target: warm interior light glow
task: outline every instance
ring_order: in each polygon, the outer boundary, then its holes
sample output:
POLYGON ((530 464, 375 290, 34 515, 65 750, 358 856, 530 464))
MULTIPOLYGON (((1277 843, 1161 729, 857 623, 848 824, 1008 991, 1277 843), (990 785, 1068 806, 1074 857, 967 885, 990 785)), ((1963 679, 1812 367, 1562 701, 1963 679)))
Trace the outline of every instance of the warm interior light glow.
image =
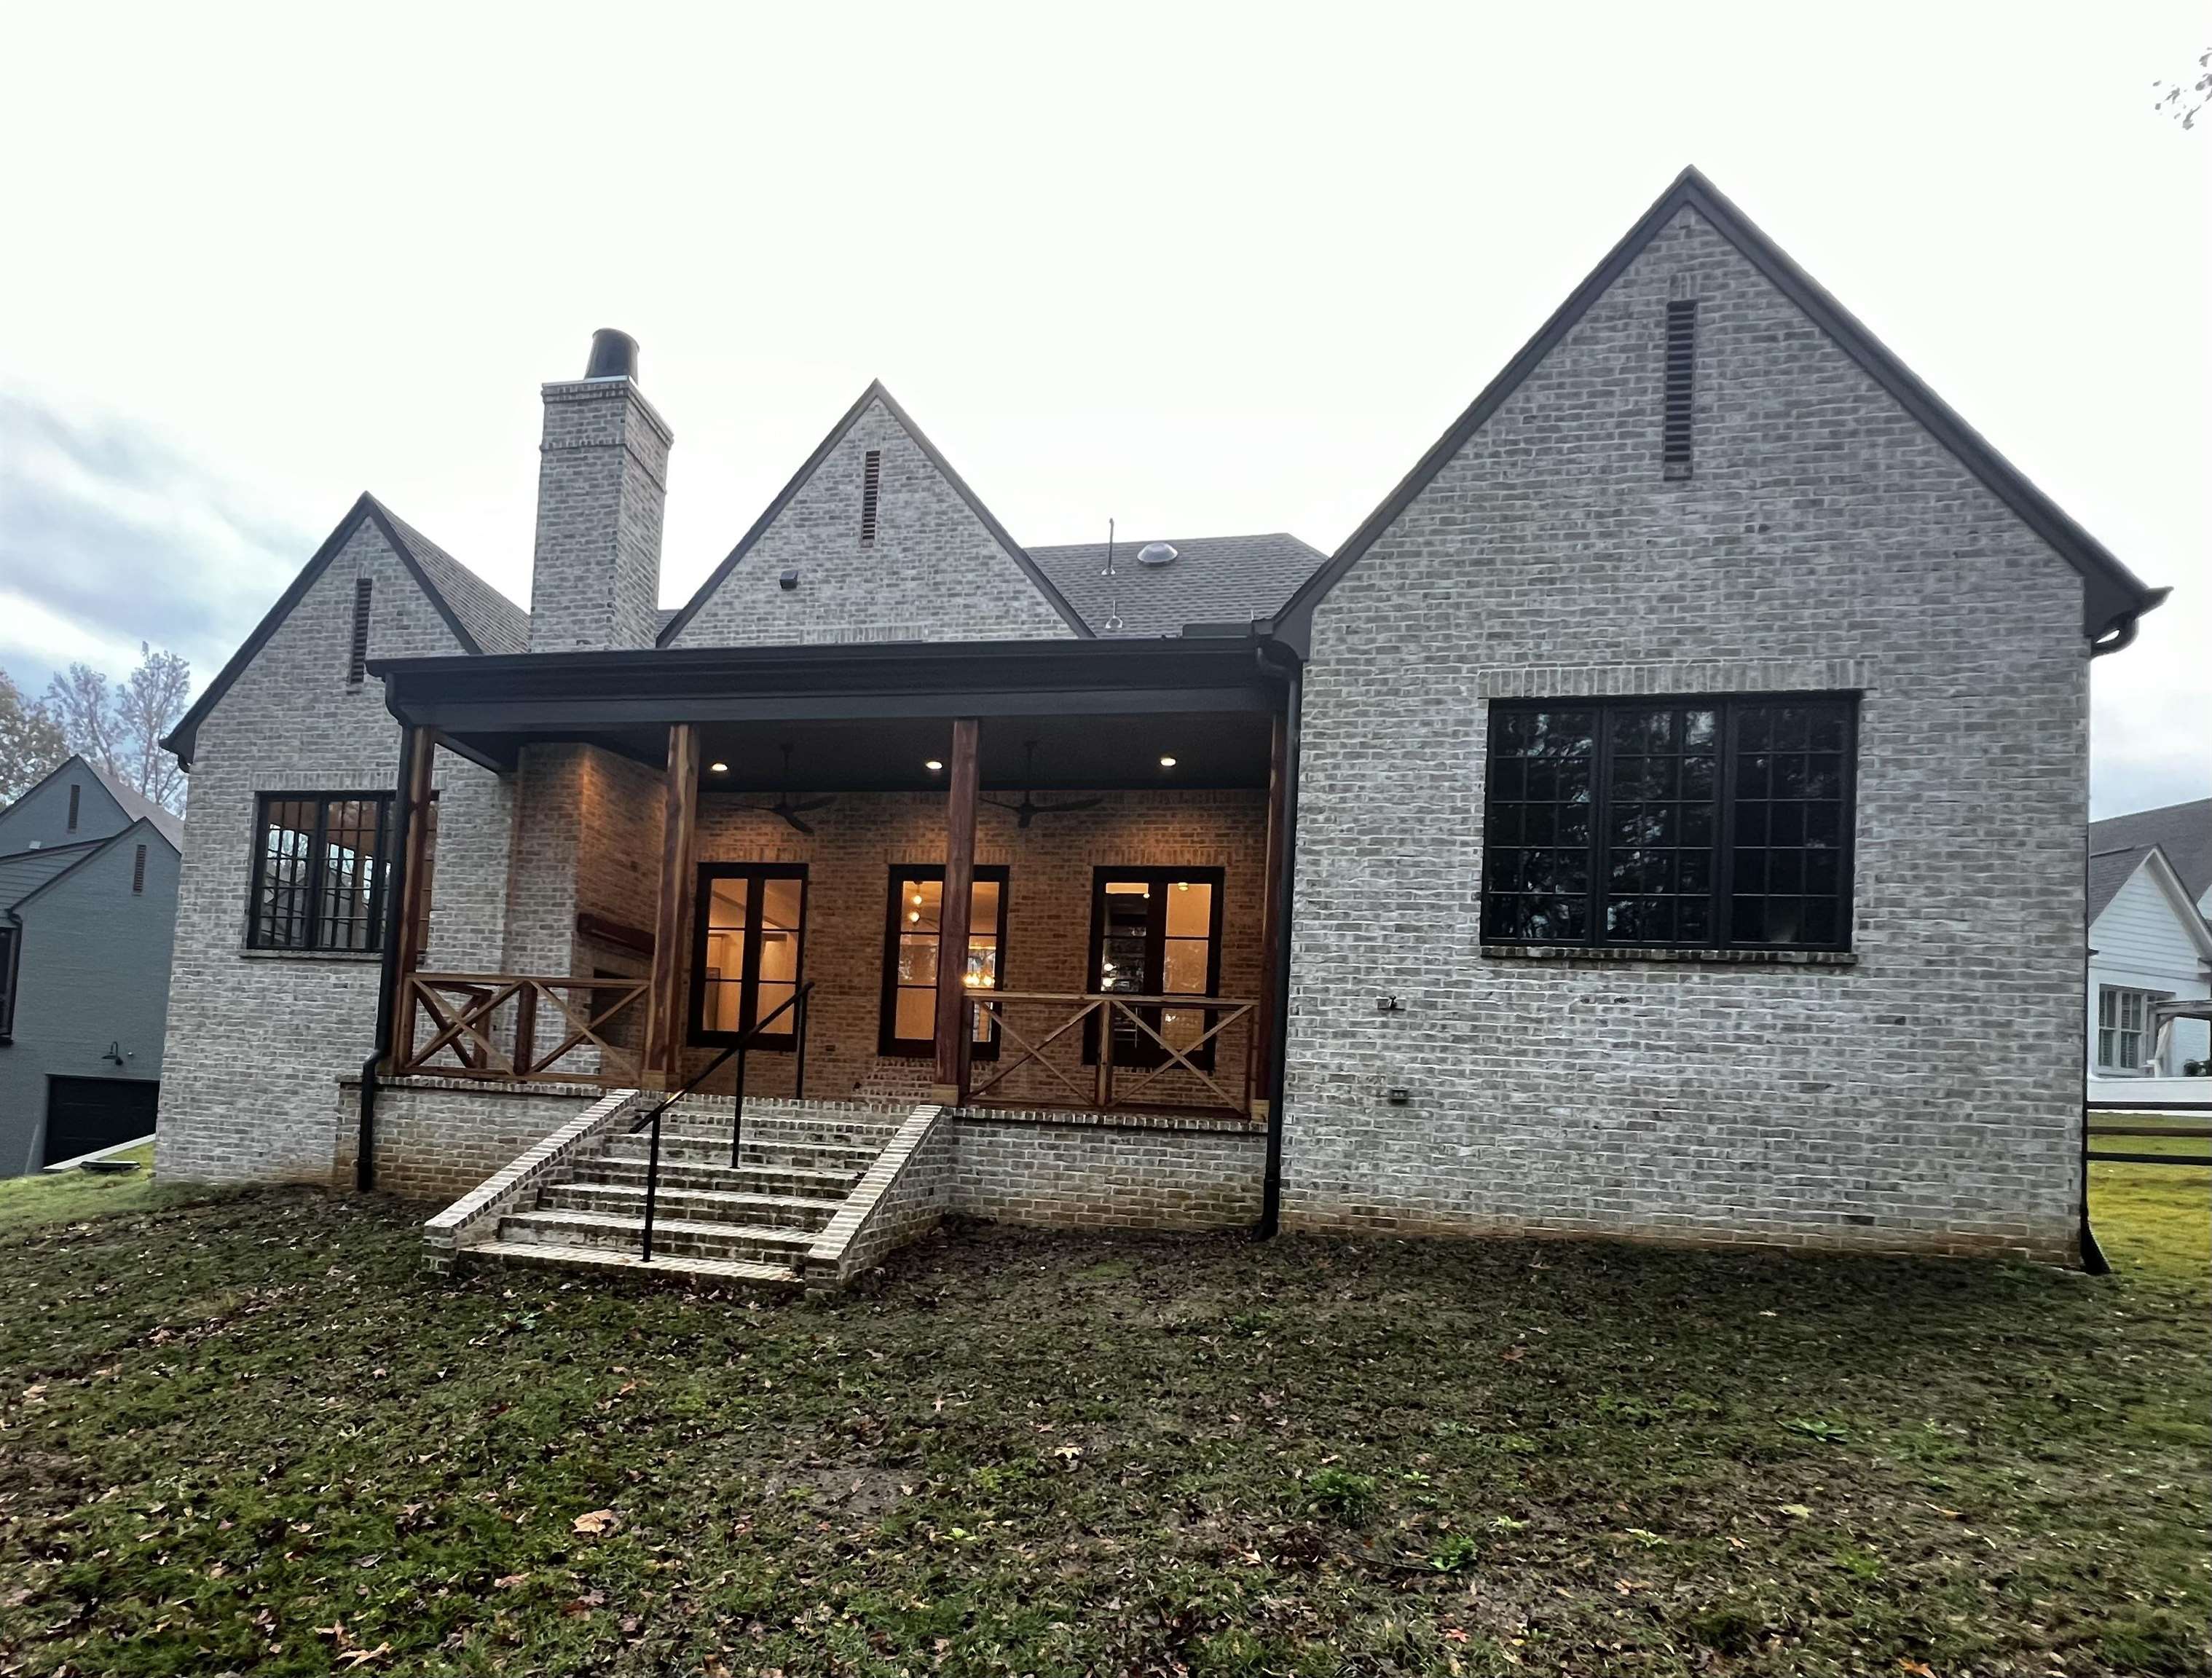
POLYGON ((709 766, 711 772, 720 774, 728 772, 728 766, 726 762, 714 762, 709 766))
POLYGON ((910 910, 908 916, 909 922, 916 922, 921 919, 919 910, 910 910))
POLYGON ((941 771, 943 768, 942 761, 933 758, 926 761, 925 769, 933 772, 941 771))
POLYGON ((1177 759, 1172 755, 1163 755, 1158 761, 1161 767, 1164 769, 1171 769, 1176 766, 1177 759))

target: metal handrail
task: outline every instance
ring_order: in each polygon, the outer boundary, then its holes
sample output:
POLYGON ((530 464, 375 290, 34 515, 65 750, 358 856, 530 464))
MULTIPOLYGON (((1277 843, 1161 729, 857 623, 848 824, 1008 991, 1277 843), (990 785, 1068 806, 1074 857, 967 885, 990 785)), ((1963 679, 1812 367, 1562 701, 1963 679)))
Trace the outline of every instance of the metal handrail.
POLYGON ((628 1134, 634 1135, 651 1126, 640 1262, 652 1262, 652 1241, 656 1207, 662 1118, 667 1110, 694 1091, 734 1055, 738 1059, 733 1106, 731 1169, 738 1170, 745 1085, 745 1053, 757 1037, 787 1012, 794 1010, 794 1096, 803 1097, 807 1005, 815 981, 807 981, 774 1011, 749 1027, 703 1067, 630 1127, 628 1134))

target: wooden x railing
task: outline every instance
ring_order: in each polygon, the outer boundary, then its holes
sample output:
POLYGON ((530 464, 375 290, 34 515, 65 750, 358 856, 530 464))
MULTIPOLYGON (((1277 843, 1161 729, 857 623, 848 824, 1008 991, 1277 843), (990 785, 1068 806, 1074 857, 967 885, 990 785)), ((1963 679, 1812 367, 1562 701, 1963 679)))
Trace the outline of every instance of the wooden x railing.
POLYGON ((612 1035, 635 1020, 640 1043, 648 979, 434 973, 415 973, 403 978, 393 1059, 396 1073, 528 1082, 581 1082, 626 1087, 639 1080, 641 1051, 612 1035), (562 1068, 564 1058, 586 1048, 599 1051, 597 1069, 562 1068))
POLYGON ((1253 1110, 1250 1055, 1241 1052, 1230 1058, 1237 1071, 1218 1079, 1224 1032, 1252 1018, 1258 1005, 1252 1000, 1206 996, 977 991, 966 994, 975 1024, 994 1026, 1001 1047, 996 1063, 977 1063, 968 1090, 968 1098, 981 1104, 1036 1105, 1035 1098, 1017 1100, 1001 1088, 1012 1074, 1027 1067, 1040 1068, 1045 1088, 1067 1093, 1080 1109, 1106 1110, 1119 1105, 1170 1105, 1176 1091, 1160 1082, 1174 1071, 1187 1074, 1225 1108, 1246 1116, 1253 1110), (1198 1037, 1179 1044, 1164 1037, 1159 1025, 1163 1013, 1204 1014, 1207 1026, 1198 1037), (1073 1010, 1048 1026, 1022 1030, 1010 1016, 1010 1007, 1025 1005, 1056 1005, 1073 1010), (1134 1064, 1116 1065, 1116 1039, 1124 1025, 1133 1029, 1139 1058, 1134 1064), (1087 1078, 1062 1064, 1079 1047, 1087 1078), (995 1088, 1002 1092, 988 1103, 984 1097, 995 1088), (1066 1043, 1057 1059, 1049 1050, 1066 1043))

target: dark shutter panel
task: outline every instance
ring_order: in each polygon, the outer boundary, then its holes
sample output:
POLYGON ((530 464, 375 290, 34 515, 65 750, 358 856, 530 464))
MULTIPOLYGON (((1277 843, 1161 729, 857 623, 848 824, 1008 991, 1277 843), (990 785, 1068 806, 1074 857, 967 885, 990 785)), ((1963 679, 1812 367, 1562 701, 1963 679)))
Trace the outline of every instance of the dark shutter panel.
POLYGON ((1697 304, 1695 300, 1670 301, 1667 305, 1663 409, 1662 466, 1666 478, 1686 478, 1691 477, 1697 304))
POLYGON ((364 680, 368 647, 373 581, 367 576, 356 579, 351 635, 347 676, 348 684, 360 684, 364 680))
POLYGON ((877 534, 880 480, 881 451, 869 449, 865 455, 860 517, 860 538, 863 544, 872 543, 877 534))
POLYGON ((148 848, 143 843, 136 846, 132 884, 132 891, 135 895, 143 893, 148 848))
POLYGON ((79 827, 81 788, 78 783, 71 783, 69 791, 67 821, 67 831, 75 832, 79 827))

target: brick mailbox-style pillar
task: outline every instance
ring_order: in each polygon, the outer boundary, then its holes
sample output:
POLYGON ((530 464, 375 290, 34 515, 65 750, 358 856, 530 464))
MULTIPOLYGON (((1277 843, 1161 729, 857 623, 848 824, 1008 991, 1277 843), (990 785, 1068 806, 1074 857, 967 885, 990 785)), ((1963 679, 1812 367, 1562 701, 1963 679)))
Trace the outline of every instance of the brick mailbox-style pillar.
POLYGON ((671 1090, 681 1084, 684 1037, 683 1000, 684 955, 688 942, 696 868, 700 757, 696 725, 678 722, 670 727, 665 775, 662 854, 655 917, 647 1030, 645 1079, 649 1087, 671 1090))
POLYGON ((970 1031, 965 982, 974 879, 976 812, 979 787, 979 720, 963 717, 953 723, 947 794, 945 877, 940 903, 934 1036, 936 1057, 934 1099, 941 1103, 964 1103, 968 1091, 970 1031))

